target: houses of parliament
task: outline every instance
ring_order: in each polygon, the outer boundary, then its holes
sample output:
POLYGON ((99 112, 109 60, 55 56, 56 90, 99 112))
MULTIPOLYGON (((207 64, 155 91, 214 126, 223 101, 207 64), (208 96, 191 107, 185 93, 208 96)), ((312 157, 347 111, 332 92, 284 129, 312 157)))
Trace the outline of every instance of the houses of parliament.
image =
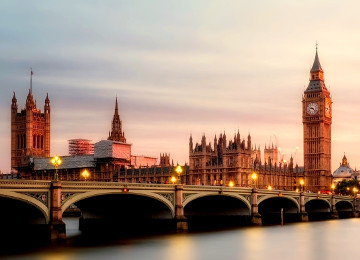
MULTIPOLYGON (((237 186, 250 187, 255 184, 259 188, 266 188, 270 186, 275 189, 295 190, 300 187, 299 180, 304 179, 305 190, 315 191, 328 190, 332 182, 331 165, 331 139, 332 103, 329 90, 325 87, 324 74, 316 49, 315 58, 310 73, 309 83, 302 97, 303 148, 304 152, 304 168, 294 164, 292 156, 288 162, 279 159, 278 147, 269 144, 263 151, 264 159, 261 158, 260 148, 253 146, 251 136, 241 137, 239 132, 229 139, 225 133, 215 136, 212 143, 208 143, 205 134, 198 143, 194 143, 191 135, 189 142, 189 165, 184 165, 184 169, 181 179, 182 183, 194 185, 227 185, 231 181, 237 186), (251 177, 254 172, 257 174, 256 184, 251 177)), ((125 134, 122 130, 122 123, 120 119, 117 100, 116 101, 112 126, 108 139, 96 142, 91 154, 73 154, 69 156, 62 156, 63 164, 59 166, 59 175, 61 180, 81 180, 81 172, 86 169, 90 171, 89 180, 100 181, 145 182, 168 183, 172 175, 176 175, 168 154, 161 154, 159 165, 153 157, 136 156, 131 154, 131 145, 126 142, 125 134)), ((25 108, 18 112, 18 106, 15 92, 12 99, 11 110, 11 167, 18 173, 17 178, 30 179, 53 179, 55 168, 50 162, 50 99, 46 96, 44 106, 44 112, 37 108, 31 88, 26 101, 25 108)))

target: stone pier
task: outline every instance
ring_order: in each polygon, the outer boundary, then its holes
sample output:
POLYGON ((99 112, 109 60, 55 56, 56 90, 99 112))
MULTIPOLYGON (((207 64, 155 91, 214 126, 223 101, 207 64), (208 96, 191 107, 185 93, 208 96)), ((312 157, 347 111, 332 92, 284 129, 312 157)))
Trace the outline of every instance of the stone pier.
POLYGON ((50 224, 49 224, 51 235, 51 242, 55 242, 62 241, 66 239, 66 229, 65 224, 62 220, 61 199, 61 194, 62 186, 60 181, 55 181, 51 182, 51 201, 50 220, 50 224))
POLYGON ((300 220, 303 222, 307 222, 309 221, 308 214, 305 209, 305 196, 304 191, 301 191, 300 194, 300 220))
POLYGON ((251 194, 251 217, 250 221, 252 225, 262 225, 262 220, 261 216, 258 211, 258 190, 255 188, 253 188, 251 194))
POLYGON ((176 231, 179 232, 187 232, 188 230, 188 221, 184 215, 183 198, 183 185, 180 184, 175 186, 175 211, 176 231))

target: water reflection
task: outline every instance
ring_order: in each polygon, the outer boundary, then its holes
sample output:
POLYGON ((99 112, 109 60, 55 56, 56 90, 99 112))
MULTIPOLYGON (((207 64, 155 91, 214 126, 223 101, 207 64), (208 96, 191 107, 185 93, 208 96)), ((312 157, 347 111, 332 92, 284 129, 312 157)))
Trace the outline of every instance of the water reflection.
POLYGON ((61 260, 84 259, 128 259, 135 260, 139 259, 154 260, 211 260, 244 259, 248 260, 257 259, 271 259, 284 260, 292 259, 296 260, 313 259, 341 259, 352 258, 357 255, 358 235, 360 231, 360 219, 346 219, 318 222, 301 223, 281 226, 253 227, 247 227, 224 231, 187 234, 177 234, 133 239, 119 240, 110 245, 91 247, 75 245, 65 245, 46 249, 41 251, 23 255, 6 257, 2 259, 52 259, 61 260))

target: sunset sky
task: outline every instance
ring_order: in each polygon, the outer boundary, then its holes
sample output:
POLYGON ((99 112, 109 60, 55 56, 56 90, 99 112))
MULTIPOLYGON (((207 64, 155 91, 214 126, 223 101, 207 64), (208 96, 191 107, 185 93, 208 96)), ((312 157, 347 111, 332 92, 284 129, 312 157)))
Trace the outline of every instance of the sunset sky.
POLYGON ((127 140, 132 144, 133 154, 156 156, 167 151, 175 162, 188 162, 188 141, 191 133, 196 144, 205 132, 208 142, 213 143, 214 136, 225 131, 229 140, 239 129, 242 139, 250 132, 253 142, 263 149, 265 144, 278 143, 287 159, 293 154, 297 163, 303 166, 302 94, 309 81, 309 72, 314 60, 316 40, 326 85, 333 97, 332 150, 332 172, 337 168, 345 152, 351 167, 360 169, 360 101, 360 34, 359 1, 290 1, 286 0, 222 1, 201 0, 177 1, 117 1, 2 1, 0 3, 0 82, 1 86, 0 105, 0 170, 7 173, 10 169, 10 109, 12 94, 16 92, 19 108, 24 108, 29 87, 30 67, 34 68, 33 91, 38 106, 42 111, 47 91, 51 102, 51 154, 68 155, 68 138, 86 138, 96 142, 107 138, 113 116, 116 95, 119 101, 119 110, 127 140))

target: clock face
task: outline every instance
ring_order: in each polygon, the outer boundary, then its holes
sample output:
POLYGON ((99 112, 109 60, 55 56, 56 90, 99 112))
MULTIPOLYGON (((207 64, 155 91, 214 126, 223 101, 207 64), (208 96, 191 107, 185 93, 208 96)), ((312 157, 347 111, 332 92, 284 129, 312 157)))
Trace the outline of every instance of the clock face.
POLYGON ((325 116, 330 117, 331 117, 331 101, 328 99, 326 99, 325 104, 325 116))
POLYGON ((307 113, 310 115, 314 115, 316 114, 318 110, 318 106, 317 104, 312 102, 313 103, 309 103, 307 107, 307 113))

